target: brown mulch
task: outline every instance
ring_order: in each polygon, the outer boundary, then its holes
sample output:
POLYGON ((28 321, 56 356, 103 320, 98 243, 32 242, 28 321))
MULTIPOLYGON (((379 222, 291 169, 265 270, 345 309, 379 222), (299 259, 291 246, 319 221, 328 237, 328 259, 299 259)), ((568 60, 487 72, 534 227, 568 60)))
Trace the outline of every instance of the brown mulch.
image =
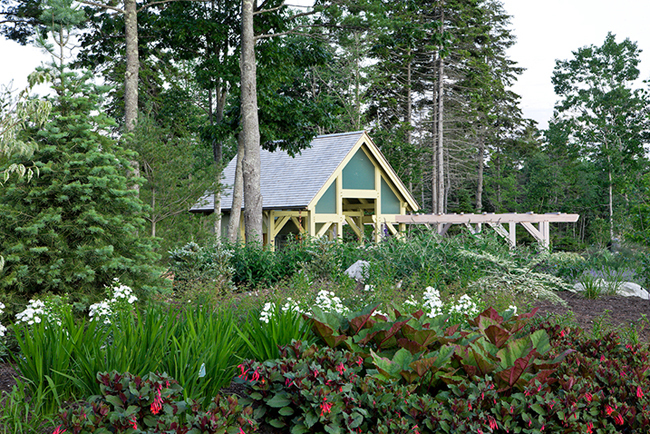
POLYGON ((537 301, 533 306, 539 308, 536 316, 544 316, 548 314, 567 315, 569 321, 576 323, 586 332, 591 333, 595 325, 602 330, 617 329, 623 333, 637 330, 640 341, 650 343, 650 301, 635 297, 613 296, 602 296, 596 299, 588 299, 579 294, 568 292, 561 292, 557 294, 568 304, 568 308, 548 301, 537 301))

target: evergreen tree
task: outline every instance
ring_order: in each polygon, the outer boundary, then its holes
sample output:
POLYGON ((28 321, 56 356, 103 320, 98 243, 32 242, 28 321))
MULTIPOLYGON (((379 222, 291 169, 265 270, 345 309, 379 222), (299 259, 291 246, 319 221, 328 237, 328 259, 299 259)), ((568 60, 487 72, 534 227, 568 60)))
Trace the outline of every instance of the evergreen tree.
MULTIPOLYGON (((41 174, 30 181, 18 180, 8 183, 0 191, 0 252, 5 258, 5 268, 0 274, 0 291, 28 298, 43 291, 58 294, 70 293, 77 301, 87 294, 102 293, 115 278, 141 292, 151 290, 160 284, 160 271, 152 265, 158 258, 153 252, 151 241, 137 236, 144 230, 143 205, 129 189, 125 173, 132 155, 121 148, 110 136, 109 130, 114 124, 98 110, 99 95, 97 88, 87 82, 88 78, 60 69, 54 87, 55 92, 51 120, 41 129, 28 131, 38 147, 31 159, 41 174)), ((11 163, 25 163, 23 159, 11 163)))

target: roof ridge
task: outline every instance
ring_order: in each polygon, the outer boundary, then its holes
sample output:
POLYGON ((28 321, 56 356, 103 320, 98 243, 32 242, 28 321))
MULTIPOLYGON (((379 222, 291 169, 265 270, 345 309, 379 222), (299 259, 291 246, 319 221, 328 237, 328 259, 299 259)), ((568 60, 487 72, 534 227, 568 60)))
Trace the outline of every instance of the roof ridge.
POLYGON ((347 132, 339 133, 335 133, 319 135, 314 138, 317 138, 331 137, 340 136, 349 135, 365 133, 365 130, 360 130, 356 131, 347 132))

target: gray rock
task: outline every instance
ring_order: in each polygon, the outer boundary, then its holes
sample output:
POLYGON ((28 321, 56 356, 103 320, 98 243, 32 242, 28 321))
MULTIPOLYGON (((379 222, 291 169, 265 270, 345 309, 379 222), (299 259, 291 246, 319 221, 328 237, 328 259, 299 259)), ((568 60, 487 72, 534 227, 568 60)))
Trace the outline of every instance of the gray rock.
MULTIPOLYGON (((620 282, 616 292, 619 295, 629 297, 638 297, 645 300, 650 300, 650 293, 639 285, 633 282, 620 282)), ((607 291, 612 283, 601 279, 594 280, 594 285, 596 285, 603 291, 607 291)), ((586 290, 581 282, 574 285, 574 291, 579 292, 586 290)))
POLYGON ((347 269, 343 272, 350 277, 358 282, 364 282, 367 277, 367 268, 369 265, 369 261, 359 260, 353 264, 347 269))

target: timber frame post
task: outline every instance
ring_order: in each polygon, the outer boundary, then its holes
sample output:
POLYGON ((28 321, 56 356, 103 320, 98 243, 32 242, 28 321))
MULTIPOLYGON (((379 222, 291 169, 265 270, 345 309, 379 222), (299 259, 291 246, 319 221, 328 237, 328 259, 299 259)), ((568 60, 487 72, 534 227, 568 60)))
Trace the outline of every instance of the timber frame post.
POLYGON ((438 234, 442 237, 453 224, 463 224, 474 234, 481 232, 481 225, 486 224, 493 228, 496 232, 507 241, 511 248, 516 247, 516 223, 520 224, 532 235, 542 248, 550 249, 550 222, 576 222, 579 218, 578 214, 551 213, 537 214, 530 212, 525 214, 510 213, 506 214, 485 213, 481 214, 457 214, 395 215, 395 221, 400 224, 415 224, 436 225, 438 234), (506 223, 509 225, 508 230, 502 225, 506 223))

